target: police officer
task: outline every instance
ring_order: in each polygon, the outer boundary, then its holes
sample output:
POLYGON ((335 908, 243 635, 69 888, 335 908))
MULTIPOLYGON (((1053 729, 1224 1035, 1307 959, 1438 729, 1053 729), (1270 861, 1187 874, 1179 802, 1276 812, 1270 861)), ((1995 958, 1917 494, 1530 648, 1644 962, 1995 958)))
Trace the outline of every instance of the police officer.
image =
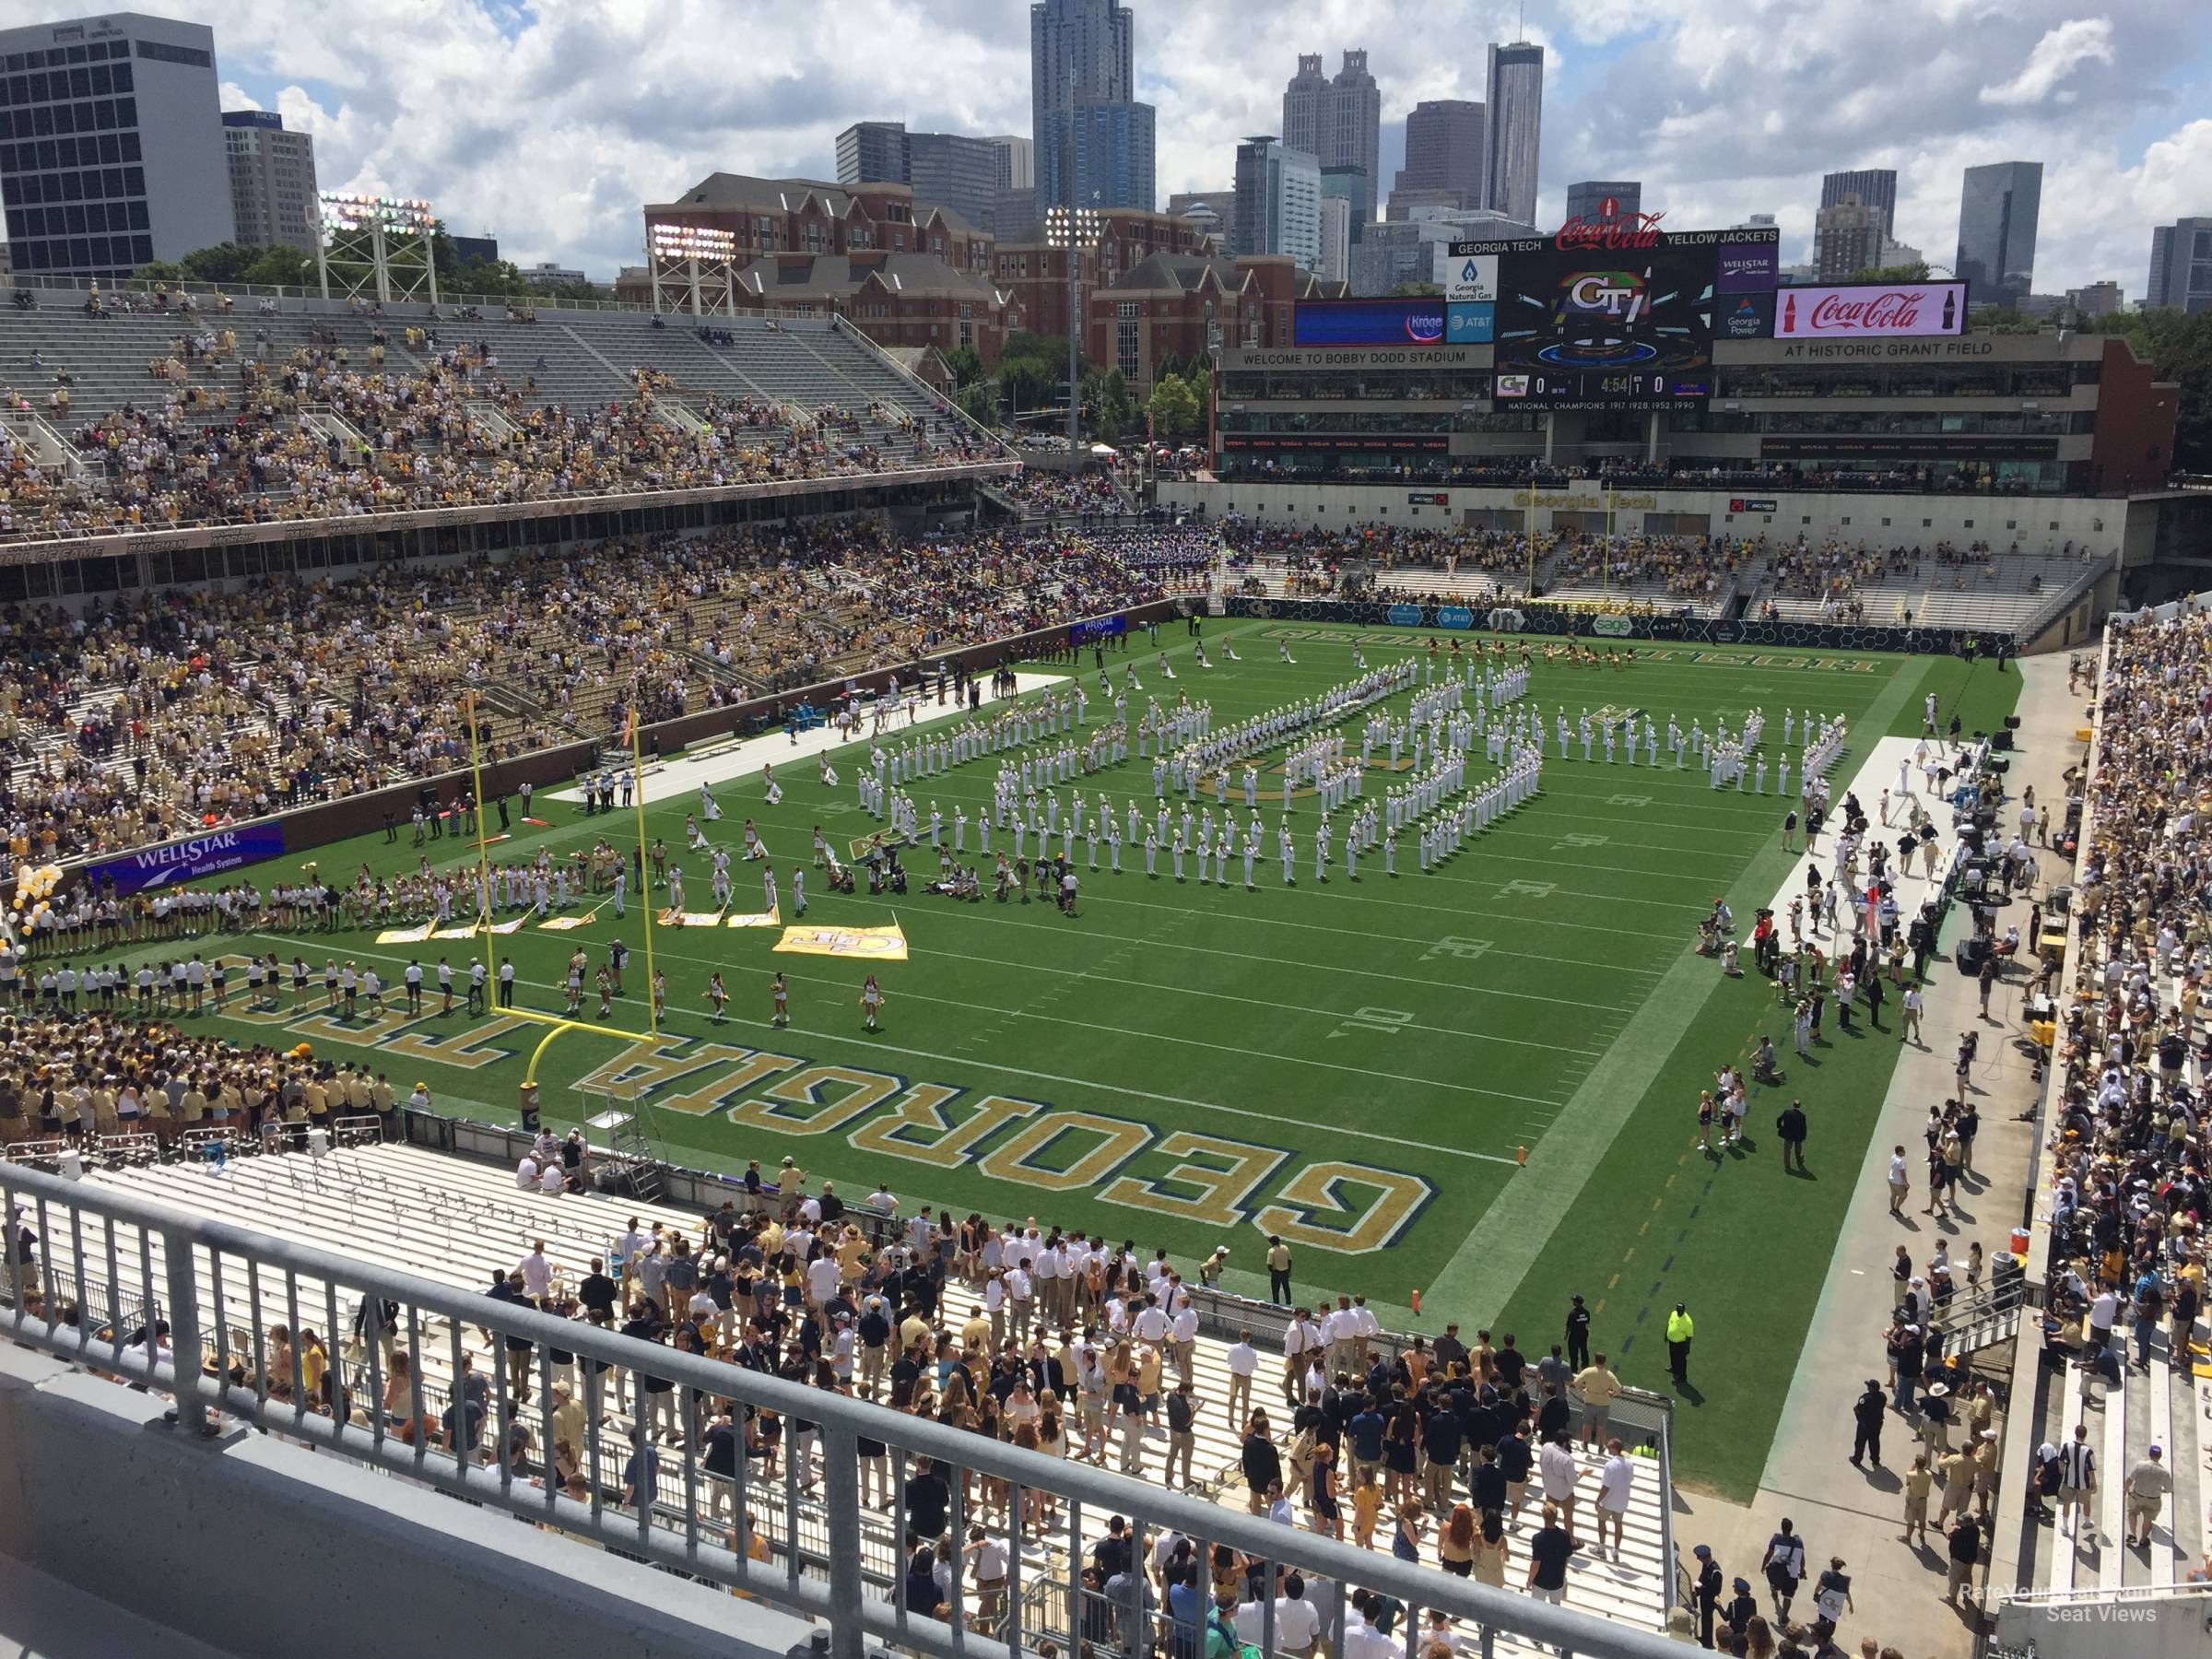
POLYGON ((1875 1467, 1881 1467, 1880 1439, 1888 1404, 1878 1381, 1868 1379, 1865 1393, 1854 1403, 1853 1411, 1855 1426, 1853 1448, 1850 1460, 1854 1466, 1863 1466, 1862 1458, 1870 1455, 1875 1467))

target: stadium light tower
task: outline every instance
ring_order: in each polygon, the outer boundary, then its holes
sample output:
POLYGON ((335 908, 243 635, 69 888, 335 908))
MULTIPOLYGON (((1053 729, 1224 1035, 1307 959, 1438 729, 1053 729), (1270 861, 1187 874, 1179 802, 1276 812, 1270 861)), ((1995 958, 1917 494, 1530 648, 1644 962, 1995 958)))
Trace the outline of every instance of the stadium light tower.
POLYGON ((316 253, 322 298, 332 299, 335 275, 340 299, 354 299, 371 293, 379 302, 427 300, 434 306, 439 300, 433 244, 436 219, 427 200, 321 191, 319 194, 320 224, 316 253))
POLYGON ((1078 367, 1081 307, 1078 273, 1081 250, 1097 245, 1102 223, 1101 216, 1092 207, 1052 206, 1047 213, 1047 236, 1050 245, 1065 251, 1068 283, 1068 448, 1072 458, 1079 443, 1079 403, 1078 367))
POLYGON ((735 315, 736 236, 726 229, 656 219, 647 225, 647 249, 653 311, 686 311, 696 317, 708 311, 735 315))

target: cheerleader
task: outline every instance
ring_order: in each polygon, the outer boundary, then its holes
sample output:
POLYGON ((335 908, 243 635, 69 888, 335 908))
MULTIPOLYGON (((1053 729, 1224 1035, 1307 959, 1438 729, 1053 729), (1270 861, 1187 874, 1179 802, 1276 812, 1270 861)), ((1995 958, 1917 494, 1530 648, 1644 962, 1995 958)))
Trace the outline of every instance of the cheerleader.
POLYGON ((718 1025, 724 1022, 724 1008, 728 999, 728 994, 719 971, 711 973, 709 985, 703 994, 712 1009, 712 1022, 718 1025))
POLYGON ((864 1024, 865 1030, 878 1030, 878 1016, 884 1002, 884 997, 876 977, 871 972, 865 979, 859 1001, 864 1012, 864 1024))
POLYGON ((772 806, 780 804, 783 794, 773 775, 772 765, 764 763, 761 771, 764 787, 764 794, 767 804, 772 806))

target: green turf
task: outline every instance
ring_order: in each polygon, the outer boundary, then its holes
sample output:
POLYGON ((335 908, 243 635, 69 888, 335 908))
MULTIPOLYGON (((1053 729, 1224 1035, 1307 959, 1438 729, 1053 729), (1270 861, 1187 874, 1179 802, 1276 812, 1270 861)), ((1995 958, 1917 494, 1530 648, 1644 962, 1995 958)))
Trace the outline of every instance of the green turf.
MULTIPOLYGON (((1534 1350, 1556 1339, 1570 1293, 1600 1306, 1595 1332, 1630 1382, 1665 1387, 1660 1314, 1678 1298, 1700 1310, 1700 1350, 1677 1466, 1688 1478, 1741 1496, 1756 1479, 1895 1049, 1879 1039, 1833 1037, 1799 1086, 1815 1115, 1811 1179, 1783 1178, 1765 1142, 1777 1101, 1753 1100, 1754 1155, 1712 1168, 1685 1155, 1697 1088, 1771 1022, 1763 981, 1725 981, 1688 950, 1696 919, 1723 892, 1741 908, 1767 900, 1786 873, 1776 796, 1712 791, 1697 770, 1609 766, 1548 758, 1543 794, 1426 877, 1406 841, 1394 880, 1363 858, 1359 881, 1312 882, 1312 799, 1298 801, 1299 885, 1283 888, 1271 837, 1281 797, 1262 769, 1268 845, 1249 894, 1233 858, 1230 889, 1143 876, 1141 850, 1124 845, 1122 876, 1087 874, 1078 919, 1046 906, 814 896, 809 923, 901 925, 912 959, 878 970, 889 1001, 879 1035, 861 1030, 858 961, 771 953, 772 930, 655 930, 654 954, 671 982, 667 1076, 647 1096, 650 1129, 674 1159, 724 1170, 790 1156, 856 1199, 880 1178, 909 1202, 1073 1225, 1194 1258, 1230 1241, 1233 1288, 1254 1288, 1267 1227, 1293 1232, 1300 1290, 1364 1291, 1393 1319, 1423 1289, 1423 1327, 1504 1319, 1534 1350), (710 1028, 701 992, 717 967, 735 996, 726 1026, 710 1028), (790 978, 793 1026, 769 1028, 766 982, 778 967, 790 978)), ((2018 677, 1942 660, 1680 647, 1649 648, 1625 671, 1537 665, 1533 697, 1547 713, 1609 703, 1706 722, 1764 705, 1776 738, 1783 706, 1850 714, 1858 732, 1917 731, 1924 687, 1981 725, 2007 711, 2018 677)), ((509 1121, 536 1028, 494 1030, 433 1014, 370 1034, 322 1017, 230 1026, 344 1056, 367 1045, 403 1090, 420 1078, 445 1108, 509 1121)), ((1221 724, 1350 677, 1349 629, 1250 622, 1235 626, 1243 662, 1197 672, 1180 634, 1161 634, 1182 677, 1162 687, 1149 648, 1131 651, 1147 689, 1209 697, 1221 724)), ((826 794, 808 761, 787 768, 782 806, 767 808, 757 778, 720 784, 724 841, 755 818, 784 878, 817 821, 840 841, 875 827, 853 805, 853 751, 834 757, 845 782, 826 794)), ((579 942, 597 963, 617 930, 607 911, 583 930, 509 935, 529 1006, 558 1012, 559 967, 579 942)), ((633 1053, 622 1040, 574 1032, 554 1042, 538 1069, 550 1122, 578 1116, 577 1079, 633 1053)), ((333 951, 396 974, 409 954, 466 961, 467 940, 411 948, 350 933, 300 942, 315 968, 333 951)), ((547 829, 522 827, 494 857, 635 832, 538 797, 547 829)), ((324 872, 412 868, 418 853, 374 835, 316 853, 324 872)), ((995 758, 909 785, 922 804, 985 806, 995 758)), ((640 1028, 644 934, 632 901, 630 991, 612 1023, 640 1028)), ((650 810, 647 831, 680 848, 688 794, 650 810)), ((1103 782, 1150 807, 1149 764, 1132 760, 1103 782)), ((1371 662, 1419 648, 1410 631, 1359 632, 1371 662)), ((689 905, 707 903, 704 862, 682 858, 689 905)), ((758 869, 737 865, 737 906, 759 904, 758 869)), ((450 839, 424 851, 455 864, 467 850, 450 839)))

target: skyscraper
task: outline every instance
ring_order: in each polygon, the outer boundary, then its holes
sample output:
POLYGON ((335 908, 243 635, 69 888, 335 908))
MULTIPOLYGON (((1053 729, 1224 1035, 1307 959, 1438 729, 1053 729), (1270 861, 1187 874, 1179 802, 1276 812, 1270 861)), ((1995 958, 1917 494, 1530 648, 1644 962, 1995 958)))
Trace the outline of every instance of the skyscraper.
POLYGON ((1033 157, 1034 151, 1032 139, 1017 135, 994 135, 983 140, 997 152, 997 186, 1002 189, 1034 188, 1033 157))
POLYGON ((2042 168, 2041 162, 2004 162, 1965 169, 1957 256, 1953 264, 1957 276, 1970 283, 1969 302, 2017 308, 2030 293, 2037 232, 2042 168))
POLYGON ((1545 48, 1528 41, 1501 45, 1492 42, 1488 49, 1486 164, 1488 177, 1483 205, 1518 221, 1535 223, 1537 196, 1545 48))
POLYGON ((0 30, 18 143, 0 145, 0 187, 14 271, 114 279, 152 260, 169 260, 234 239, 236 227, 212 31, 208 27, 126 12, 0 30))
POLYGON ((1846 196, 1855 195, 1860 203, 1877 216, 1879 237, 1885 241, 1894 238, 1897 171, 1888 169, 1857 169, 1827 173, 1823 176, 1819 207, 1825 209, 1841 204, 1846 196))
POLYGON ((287 246, 312 253, 318 246, 321 225, 312 134, 285 131, 281 114, 272 111, 248 110, 222 113, 238 242, 258 246, 287 246))
POLYGON ((1447 190, 1454 194, 1461 207, 1480 207, 1487 191, 1487 127, 1485 105, 1472 100, 1424 100, 1417 104, 1406 119, 1406 165, 1395 173, 1392 194, 1447 190))
POLYGON ((837 135, 835 142, 837 182, 848 185, 878 182, 907 183, 906 132, 902 122, 864 121, 850 125, 837 135))
POLYGON ((1235 220, 1232 247, 1238 254, 1288 253, 1302 270, 1316 270, 1322 254, 1320 169, 1312 154, 1287 147, 1272 135, 1248 137, 1238 146, 1235 173, 1235 220))
POLYGON ((1133 16, 1116 0, 1037 0, 1030 7, 1033 137, 1036 199, 1040 214, 1052 206, 1154 208, 1154 106, 1135 100, 1133 16))
POLYGON ((1364 49, 1344 51, 1340 69, 1332 81, 1316 158, 1324 169, 1359 168, 1370 182, 1364 200, 1359 204, 1358 219, 1371 218, 1379 164, 1381 98, 1378 84, 1368 67, 1368 52, 1364 49))
POLYGON ((2154 228, 2150 266, 2144 304, 2148 308, 2171 308, 2192 312, 2212 311, 2212 218, 2183 218, 2171 225, 2154 228))
POLYGON ((1282 109, 1282 141, 1288 146, 1321 157, 1321 134, 1324 123, 1323 107, 1329 94, 1329 82, 1323 70, 1323 53, 1299 53, 1297 73, 1285 87, 1282 109))
POLYGON ((1618 216, 1626 219, 1641 213, 1641 182, 1636 181, 1583 181, 1568 185, 1563 223, 1580 219, 1595 221, 1603 218, 1603 204, 1609 199, 1616 203, 1618 216))
POLYGON ((1288 147, 1312 154, 1324 171, 1349 178, 1344 170, 1355 170, 1365 182, 1362 190, 1339 189, 1351 204, 1355 227, 1373 218, 1379 159, 1381 100, 1379 88, 1367 65, 1368 54, 1364 49, 1344 51, 1341 68, 1333 80, 1323 76, 1321 53, 1300 54, 1298 74, 1285 86, 1282 141, 1288 147))
POLYGON ((1857 271, 1883 264, 1884 239, 1879 210, 1861 201, 1855 193, 1847 193, 1834 204, 1823 206, 1816 216, 1814 265, 1816 276, 1822 282, 1843 282, 1857 271))

